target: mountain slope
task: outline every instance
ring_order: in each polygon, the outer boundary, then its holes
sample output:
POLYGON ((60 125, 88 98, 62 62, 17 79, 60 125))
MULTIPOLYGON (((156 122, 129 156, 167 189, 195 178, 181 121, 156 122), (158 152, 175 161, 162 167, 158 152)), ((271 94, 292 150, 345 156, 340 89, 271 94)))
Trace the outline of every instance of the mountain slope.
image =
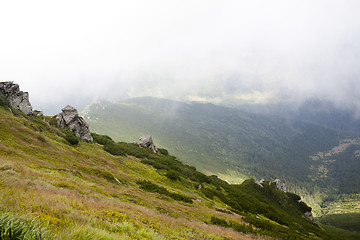
POLYGON ((311 156, 319 152, 328 150, 339 144, 340 140, 346 137, 348 133, 302 121, 285 119, 273 116, 265 116, 209 104, 175 102, 167 100, 148 98, 139 98, 117 103, 99 102, 88 107, 83 113, 93 130, 107 134, 118 140, 131 141, 136 141, 138 137, 145 133, 151 134, 161 146, 168 148, 171 152, 180 157, 184 162, 196 166, 199 170, 220 176, 230 181, 240 181, 250 176, 269 179, 280 178, 289 184, 290 188, 294 189, 296 184, 305 187, 314 187, 314 183, 307 177, 312 174, 311 167, 313 163, 311 156))
POLYGON ((315 223, 309 220, 304 214, 309 208, 298 200, 298 196, 280 191, 273 184, 266 182, 261 186, 249 179, 241 185, 231 185, 214 176, 208 177, 189 166, 184 165, 176 158, 168 155, 163 149, 157 154, 131 143, 118 143, 105 136, 94 135, 96 143, 88 143, 81 141, 72 145, 68 142, 64 130, 51 125, 53 119, 49 117, 42 118, 34 116, 26 116, 17 111, 10 112, 8 107, 0 107, 0 237, 7 239, 15 239, 15 234, 21 239, 32 233, 31 239, 192 239, 250 239, 258 235, 260 239, 266 236, 288 239, 336 239, 336 236, 325 232, 315 223))
POLYGON ((339 106, 329 101, 315 98, 311 98, 301 103, 292 102, 294 103, 260 104, 245 104, 234 106, 237 108, 250 112, 265 115, 276 115, 285 118, 294 118, 305 121, 316 123, 316 124, 348 132, 359 136, 360 132, 360 119, 359 112, 355 106, 339 106))

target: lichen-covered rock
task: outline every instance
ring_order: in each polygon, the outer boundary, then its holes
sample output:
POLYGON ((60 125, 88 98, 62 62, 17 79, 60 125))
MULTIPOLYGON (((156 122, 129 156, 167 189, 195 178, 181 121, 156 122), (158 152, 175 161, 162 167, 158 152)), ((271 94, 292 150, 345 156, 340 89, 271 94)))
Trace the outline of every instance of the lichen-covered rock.
POLYGON ((154 144, 151 136, 146 134, 140 137, 140 141, 139 145, 140 147, 144 147, 151 148, 155 154, 158 151, 156 146, 154 144))
POLYGON ((56 118, 58 126, 62 128, 68 126, 71 131, 75 134, 75 136, 87 142, 89 142, 93 141, 93 137, 91 135, 89 128, 89 126, 83 118, 79 116, 77 110, 69 105, 62 109, 62 112, 57 115, 56 118))
POLYGON ((264 187, 263 184, 265 180, 263 179, 259 180, 261 181, 254 180, 254 184, 255 183, 261 187, 262 189, 264 187))
POLYGON ((274 181, 276 184, 276 188, 284 192, 285 192, 287 191, 286 186, 286 184, 281 182, 281 180, 279 179, 275 179, 274 181))
POLYGON ((12 82, 0 82, 0 92, 6 97, 10 104, 13 108, 18 109, 25 113, 27 115, 32 115, 32 108, 31 104, 29 100, 29 94, 26 92, 20 91, 19 85, 12 82))
POLYGON ((314 221, 314 218, 311 211, 307 211, 306 213, 305 211, 305 215, 312 221, 314 221))

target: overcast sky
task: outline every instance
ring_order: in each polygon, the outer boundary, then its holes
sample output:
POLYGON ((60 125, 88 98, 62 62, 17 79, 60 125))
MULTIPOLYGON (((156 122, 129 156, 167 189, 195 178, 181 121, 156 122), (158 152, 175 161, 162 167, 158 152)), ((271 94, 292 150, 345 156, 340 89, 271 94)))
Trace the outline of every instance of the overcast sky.
POLYGON ((22 90, 30 92, 30 99, 34 108, 56 113, 66 104, 82 107, 99 98, 113 100, 141 96, 153 96, 184 100, 210 101, 215 103, 248 101, 262 103, 301 99, 314 96, 335 101, 340 104, 355 104, 360 110, 360 1, 356 0, 250 0, 223 1, 201 0, 88 1, 13 1, 0 1, 0 81, 13 81, 19 84, 22 90))

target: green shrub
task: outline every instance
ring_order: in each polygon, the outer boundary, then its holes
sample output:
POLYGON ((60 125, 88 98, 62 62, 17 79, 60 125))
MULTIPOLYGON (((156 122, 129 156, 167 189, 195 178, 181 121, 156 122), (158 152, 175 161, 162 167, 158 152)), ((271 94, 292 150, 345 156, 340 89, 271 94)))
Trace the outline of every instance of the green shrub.
POLYGON ((144 180, 145 181, 138 181, 136 182, 140 187, 142 189, 149 192, 153 192, 161 194, 169 197, 175 200, 182 201, 187 203, 191 203, 193 202, 191 198, 185 195, 171 192, 169 192, 166 188, 162 187, 159 186, 148 181, 144 180))
POLYGON ((33 220, 31 220, 20 217, 7 213, 2 213, 4 214, 0 214, 0 239, 9 240, 15 240, 26 239, 33 240, 52 239, 48 231, 45 227, 41 227, 38 223, 33 220))
POLYGON ((212 224, 219 226, 228 228, 229 227, 238 232, 249 233, 256 233, 256 229, 255 231, 250 225, 241 224, 233 221, 228 221, 224 219, 212 216, 210 222, 212 224))
POLYGON ((228 222, 224 219, 219 218, 212 216, 210 222, 212 224, 224 227, 228 227, 230 226, 228 222))
POLYGON ((179 173, 174 170, 171 170, 167 171, 167 172, 165 176, 171 180, 173 181, 180 180, 180 176, 179 173))
POLYGON ((142 158, 141 163, 145 164, 150 165, 157 169, 164 169, 168 170, 170 168, 168 167, 163 164, 152 160, 147 159, 143 159, 142 158))
POLYGON ((10 103, 9 102, 6 98, 5 95, 4 96, 1 92, 0 94, 0 106, 6 107, 10 107, 10 103))
POLYGON ((70 132, 66 133, 66 134, 64 138, 72 145, 77 145, 79 143, 79 139, 71 132, 70 132))
POLYGON ((112 138, 106 135, 100 135, 96 133, 91 133, 93 137, 94 141, 95 142, 101 144, 101 145, 105 145, 109 143, 111 143, 114 141, 111 139, 112 138))
POLYGON ((115 143, 111 142, 108 142, 107 144, 103 146, 103 149, 113 155, 118 156, 124 156, 126 155, 125 150, 126 149, 124 149, 120 146, 115 143))
POLYGON ((291 200, 292 198, 292 200, 297 202, 301 200, 301 197, 295 194, 290 192, 286 192, 286 194, 291 200))
POLYGON ((74 186, 68 183, 64 182, 60 182, 60 183, 53 184, 56 186, 62 188, 73 189, 74 187, 74 186))
POLYGON ((167 150, 163 148, 158 148, 158 152, 162 154, 163 155, 169 156, 168 150, 167 150))
POLYGON ((46 143, 46 141, 44 137, 40 136, 38 136, 37 139, 42 142, 45 143, 46 143))
POLYGON ((118 142, 114 142, 109 140, 105 140, 108 138, 104 137, 103 137, 101 141, 105 144, 103 148, 106 151, 113 155, 120 156, 130 155, 135 157, 144 159, 145 158, 150 157, 150 155, 157 155, 148 151, 151 149, 145 148, 141 148, 136 144, 132 143, 118 142))
POLYGON ((299 201, 299 206, 300 210, 304 213, 307 212, 311 212, 312 208, 310 207, 305 203, 301 201, 300 203, 299 201))
POLYGON ((102 177, 108 181, 111 182, 116 182, 115 178, 114 177, 110 172, 103 170, 99 170, 101 177, 102 177))
POLYGON ((53 126, 57 127, 58 126, 56 118, 56 116, 53 117, 49 119, 49 123, 52 127, 53 126))

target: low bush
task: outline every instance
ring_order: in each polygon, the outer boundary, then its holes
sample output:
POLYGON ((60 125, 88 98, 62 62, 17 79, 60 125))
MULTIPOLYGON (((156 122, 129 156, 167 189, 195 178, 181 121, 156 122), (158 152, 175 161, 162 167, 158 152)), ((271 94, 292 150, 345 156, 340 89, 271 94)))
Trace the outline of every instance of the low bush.
POLYGON ((142 189, 149 192, 153 192, 161 194, 169 197, 175 200, 182 201, 188 203, 193 203, 193 202, 191 198, 185 195, 171 192, 170 192, 166 189, 167 188, 161 187, 148 181, 144 180, 145 181, 138 181, 136 182, 140 187, 142 189))
POLYGON ((312 210, 312 208, 310 207, 305 203, 301 201, 300 203, 299 201, 299 206, 300 210, 304 213, 307 212, 311 212, 312 210))
POLYGON ((91 133, 93 137, 94 141, 94 142, 98 143, 102 145, 105 145, 112 142, 114 141, 111 139, 112 138, 106 135, 100 135, 96 133, 91 133))
POLYGON ((230 226, 228 222, 224 219, 219 218, 212 216, 210 222, 212 224, 224 227, 228 227, 230 226))
POLYGON ((171 170, 167 171, 167 172, 165 176, 171 180, 173 181, 180 180, 180 176, 178 172, 174 170, 171 170))
POLYGON ((286 194, 291 200, 292 198, 292 200, 297 202, 301 200, 301 197, 295 194, 290 192, 286 192, 286 194))
POLYGON ((158 148, 158 152, 162 154, 163 155, 169 156, 168 150, 163 148, 158 148))
POLYGON ((46 139, 44 137, 40 136, 38 136, 37 139, 42 142, 45 143, 46 143, 46 139))
POLYGON ((52 127, 53 126, 57 127, 58 126, 56 118, 56 116, 52 117, 49 119, 49 123, 52 127))
POLYGON ((126 154, 125 149, 118 145, 118 144, 111 142, 109 142, 105 145, 104 145, 103 149, 113 155, 118 156, 125 156, 126 154))
POLYGON ((70 132, 66 133, 66 134, 64 138, 72 145, 77 145, 79 143, 79 139, 71 132, 70 132))
POLYGON ((256 233, 257 231, 252 228, 252 226, 239 223, 232 221, 228 221, 224 219, 212 216, 210 222, 212 224, 223 227, 230 228, 238 232, 247 233, 256 233))
POLYGON ((0 106, 6 107, 10 107, 10 103, 9 102, 6 98, 5 95, 4 96, 1 92, 0 94, 0 106))

